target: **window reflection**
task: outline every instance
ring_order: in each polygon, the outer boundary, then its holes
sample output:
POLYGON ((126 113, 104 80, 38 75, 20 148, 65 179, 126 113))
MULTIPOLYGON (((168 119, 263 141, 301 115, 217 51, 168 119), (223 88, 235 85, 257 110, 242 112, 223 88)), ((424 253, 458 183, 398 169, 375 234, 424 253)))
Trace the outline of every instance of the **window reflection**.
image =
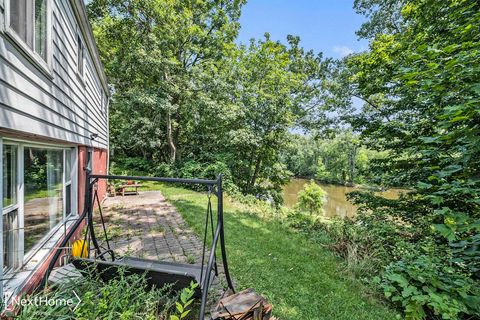
POLYGON ((3 226, 2 230, 3 242, 3 252, 4 270, 15 268, 19 265, 19 256, 20 258, 18 243, 19 229, 18 224, 17 195, 17 146, 13 145, 3 145, 3 155, 2 153, 3 162, 2 167, 3 179, 2 183, 3 189, 3 210, 2 214, 3 226))
POLYGON ((19 231, 18 226, 18 211, 17 209, 4 213, 2 217, 3 221, 3 228, 2 232, 3 236, 3 247, 4 271, 14 268, 19 267, 19 260, 20 254, 18 244, 19 231))
POLYGON ((3 183, 3 208, 13 205, 17 203, 17 152, 17 146, 11 145, 4 145, 3 148, 3 183))
POLYGON ((25 183, 24 226, 24 249, 26 253, 63 219, 63 187, 62 183, 63 177, 63 150, 51 150, 29 147, 25 147, 24 152, 24 179, 25 183))

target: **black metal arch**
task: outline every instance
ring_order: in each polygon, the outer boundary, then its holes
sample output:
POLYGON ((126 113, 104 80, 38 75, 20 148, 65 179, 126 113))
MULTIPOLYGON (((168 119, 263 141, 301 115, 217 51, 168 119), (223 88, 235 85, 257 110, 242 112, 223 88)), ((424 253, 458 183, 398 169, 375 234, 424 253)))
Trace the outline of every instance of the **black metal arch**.
POLYGON ((91 174, 90 170, 86 169, 85 196, 85 202, 84 209, 57 249, 46 271, 42 282, 40 288, 44 288, 48 282, 48 278, 56 263, 63 249, 84 220, 86 221, 89 238, 97 252, 100 259, 104 260, 104 254, 109 252, 114 260, 114 255, 108 244, 108 237, 107 242, 108 249, 102 251, 96 237, 93 225, 93 211, 95 204, 95 200, 99 206, 99 200, 95 188, 96 185, 99 180, 126 180, 149 181, 169 183, 192 184, 199 184, 207 186, 208 190, 208 199, 209 201, 206 215, 203 242, 202 265, 200 285, 202 289, 202 298, 199 319, 203 320, 204 318, 209 288, 212 282, 212 272, 218 275, 217 271, 216 256, 217 245, 219 242, 221 253, 223 266, 228 288, 235 292, 234 286, 229 271, 225 243, 223 205, 222 175, 219 175, 216 180, 171 178, 139 176, 103 175, 95 174, 91 174), (204 265, 206 248, 206 242, 209 224, 212 232, 212 243, 210 249, 207 266, 204 265), (216 226, 214 229, 213 212, 210 200, 212 194, 217 197, 217 213, 216 226))

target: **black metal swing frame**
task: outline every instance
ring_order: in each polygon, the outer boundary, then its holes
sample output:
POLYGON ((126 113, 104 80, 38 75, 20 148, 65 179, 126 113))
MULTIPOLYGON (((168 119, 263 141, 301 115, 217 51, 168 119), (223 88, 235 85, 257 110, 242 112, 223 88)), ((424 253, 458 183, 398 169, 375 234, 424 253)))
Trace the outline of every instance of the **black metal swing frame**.
MULTIPOLYGON (((96 186, 99 180, 124 180, 147 181, 170 183, 203 185, 207 187, 208 193, 208 201, 203 240, 202 262, 199 267, 200 275, 198 282, 201 291, 201 301, 199 319, 204 320, 208 293, 214 276, 218 276, 218 270, 216 252, 218 245, 220 246, 223 268, 228 287, 234 294, 235 290, 229 272, 226 252, 224 227, 222 175, 217 176, 217 180, 171 178, 140 176, 104 175, 92 174, 89 169, 85 169, 86 173, 85 192, 85 203, 83 211, 64 238, 55 253, 44 276, 41 286, 42 289, 48 282, 48 278, 62 252, 82 222, 86 221, 87 230, 85 237, 89 259, 79 259, 73 263, 77 267, 82 266, 78 262, 84 263, 94 261, 96 265, 103 265, 103 271, 110 265, 104 257, 108 252, 112 261, 118 261, 114 252, 110 247, 96 186), (93 215, 95 204, 98 206, 107 248, 102 248, 99 244, 96 237, 93 222, 93 215), (205 266, 208 229, 210 224, 212 239, 208 261, 205 266), (216 227, 213 217, 213 211, 211 201, 212 194, 217 197, 217 212, 216 227), (90 241, 96 253, 96 259, 90 259, 90 241)), ((193 267, 191 265, 161 262, 167 264, 173 269, 179 270, 171 280, 182 279, 182 273, 186 277, 185 269, 193 267)), ((127 258, 124 265, 128 268, 131 262, 132 268, 143 269, 140 264, 154 264, 156 261, 131 258, 127 258)))

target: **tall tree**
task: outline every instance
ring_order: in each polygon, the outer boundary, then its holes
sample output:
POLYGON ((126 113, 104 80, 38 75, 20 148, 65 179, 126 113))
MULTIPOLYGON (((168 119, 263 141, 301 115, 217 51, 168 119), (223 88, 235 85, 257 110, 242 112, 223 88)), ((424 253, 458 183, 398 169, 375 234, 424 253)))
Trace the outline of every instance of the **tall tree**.
POLYGON ((286 146, 289 131, 303 115, 306 107, 312 102, 318 89, 318 82, 322 67, 321 55, 315 55, 311 52, 305 52, 299 45, 299 37, 288 37, 288 46, 275 42, 266 34, 265 39, 260 41, 253 41, 247 46, 241 46, 232 60, 232 76, 236 84, 235 94, 232 98, 239 107, 237 125, 230 133, 231 141, 230 145, 235 161, 232 165, 235 171, 247 179, 238 182, 242 190, 249 193, 254 192, 263 184, 273 183, 278 189, 288 176, 284 175, 285 169, 280 162, 280 151, 286 146))
POLYGON ((206 97, 202 94, 204 73, 214 67, 222 58, 227 50, 231 49, 239 28, 238 20, 245 0, 143 0, 139 1, 127 0, 94 0, 88 4, 89 13, 107 73, 116 93, 112 106, 112 132, 115 138, 120 134, 114 146, 120 148, 142 150, 146 143, 154 143, 149 147, 166 146, 153 141, 166 140, 170 161, 175 162, 181 154, 184 135, 183 128, 196 114, 195 108, 199 106, 198 100, 206 97), (138 139, 126 139, 120 132, 138 133, 138 139))
MULTIPOLYGON (((393 218, 403 223, 394 226, 403 233, 401 242, 410 243, 401 256, 392 254, 392 259, 398 260, 387 268, 388 274, 384 280, 387 295, 402 302, 410 319, 421 319, 430 313, 453 319, 468 315, 478 315, 479 292, 478 287, 480 260, 479 242, 480 220, 480 115, 478 106, 480 99, 480 3, 475 0, 452 0, 446 1, 424 0, 400 1, 358 0, 355 7, 370 18, 362 27, 359 34, 370 39, 370 48, 365 52, 347 57, 332 73, 332 87, 348 88, 338 91, 340 104, 346 107, 354 96, 362 99, 365 103, 362 109, 352 114, 352 109, 345 109, 344 119, 348 120, 356 130, 362 133, 363 142, 371 148, 388 152, 388 156, 378 162, 380 171, 390 185, 410 186, 414 191, 396 201, 384 201, 368 196, 356 198, 358 203, 380 221, 393 218), (431 288, 421 286, 427 273, 445 275, 431 288), (415 294, 401 294, 401 285, 417 290, 415 294), (422 266, 418 273, 410 272, 417 266, 422 266), (457 283, 452 290, 449 283, 457 283), (395 279, 406 279, 400 284, 395 279)), ((393 243, 391 253, 400 249, 393 243)))

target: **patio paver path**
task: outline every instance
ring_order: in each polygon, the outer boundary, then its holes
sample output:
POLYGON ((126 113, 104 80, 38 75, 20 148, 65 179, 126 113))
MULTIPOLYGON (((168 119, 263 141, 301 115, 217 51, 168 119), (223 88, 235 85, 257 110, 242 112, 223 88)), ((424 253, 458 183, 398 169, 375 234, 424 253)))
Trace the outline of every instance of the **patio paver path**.
MULTIPOLYGON (((102 209, 111 247, 117 255, 127 255, 141 258, 174 262, 196 264, 201 264, 203 239, 200 239, 186 223, 174 206, 167 202, 164 196, 158 191, 145 191, 137 195, 108 197, 102 205, 102 209)), ((215 278, 213 286, 209 294, 209 301, 207 310, 211 308, 224 292, 225 284, 222 267, 219 263, 219 276, 215 278)), ((104 238, 100 223, 96 223, 96 234, 99 241, 104 238)), ((95 213, 96 222, 100 222, 99 215, 95 213)), ((209 254, 207 250, 205 261, 209 254)), ((103 239, 100 243, 105 246, 103 239)))

